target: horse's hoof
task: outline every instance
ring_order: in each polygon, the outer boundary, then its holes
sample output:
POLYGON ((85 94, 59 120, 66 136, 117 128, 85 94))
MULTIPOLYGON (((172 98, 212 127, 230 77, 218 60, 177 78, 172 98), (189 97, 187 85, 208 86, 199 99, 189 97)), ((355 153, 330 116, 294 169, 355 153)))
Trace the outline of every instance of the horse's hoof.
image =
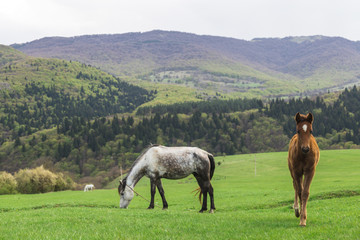
POLYGON ((202 209, 198 212, 201 213, 202 213, 208 209, 202 209))
POLYGON ((154 207, 149 207, 146 209, 150 210, 154 209, 154 207))
POLYGON ((295 216, 298 218, 300 216, 300 212, 298 208, 296 208, 295 211, 295 216))
POLYGON ((302 221, 301 220, 299 225, 303 227, 307 226, 306 225, 306 220, 302 221))
POLYGON ((168 210, 168 207, 163 207, 162 210, 168 210))
POLYGON ((214 213, 214 209, 210 209, 209 213, 212 214, 214 213))

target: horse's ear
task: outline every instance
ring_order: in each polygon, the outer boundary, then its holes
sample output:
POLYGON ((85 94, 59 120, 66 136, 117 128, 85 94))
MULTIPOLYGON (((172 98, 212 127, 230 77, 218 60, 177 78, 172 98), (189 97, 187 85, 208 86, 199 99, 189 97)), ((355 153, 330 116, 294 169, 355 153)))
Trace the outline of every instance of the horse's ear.
POLYGON ((297 112, 294 118, 297 123, 299 123, 301 119, 299 111, 298 114, 297 112))
POLYGON ((313 115, 310 111, 310 113, 308 113, 306 120, 312 124, 314 119, 313 115))

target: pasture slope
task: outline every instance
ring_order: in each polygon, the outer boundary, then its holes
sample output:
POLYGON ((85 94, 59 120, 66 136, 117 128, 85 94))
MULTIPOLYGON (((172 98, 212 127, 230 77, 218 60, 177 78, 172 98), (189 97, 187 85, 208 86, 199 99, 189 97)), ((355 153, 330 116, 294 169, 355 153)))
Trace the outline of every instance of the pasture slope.
MULTIPOLYGON (((128 209, 118 209, 119 196, 116 189, 104 190, 96 190, 92 192, 73 191, 28 195, 16 195, 0 196, 0 239, 360 239, 360 173, 360 150, 333 150, 331 151, 322 151, 320 161, 311 188, 310 199, 308 205, 308 219, 306 228, 298 226, 299 222, 291 208, 294 194, 290 175, 287 166, 287 152, 229 156, 216 158, 216 168, 213 181, 216 210, 214 214, 204 213, 199 215, 200 203, 190 192, 198 186, 193 178, 163 181, 165 192, 170 208, 164 211, 157 207, 153 210, 147 210, 148 203, 140 197, 134 197, 128 209), (256 177, 254 167, 256 158, 256 177)), ((143 178, 134 189, 147 198, 150 194, 148 178, 143 178)), ((160 196, 156 194, 156 204, 161 205, 160 196)))

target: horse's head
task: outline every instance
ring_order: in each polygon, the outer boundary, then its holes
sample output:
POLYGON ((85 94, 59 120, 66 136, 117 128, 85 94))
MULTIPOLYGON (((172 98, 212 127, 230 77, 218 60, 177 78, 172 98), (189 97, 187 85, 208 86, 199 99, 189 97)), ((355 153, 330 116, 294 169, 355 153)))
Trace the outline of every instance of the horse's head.
POLYGON ((310 150, 310 146, 312 131, 312 124, 314 119, 312 113, 308 113, 307 115, 303 115, 299 113, 298 112, 295 116, 296 124, 296 129, 298 136, 298 140, 301 150, 303 154, 307 154, 310 150))
POLYGON ((126 182, 126 178, 124 179, 119 181, 118 191, 120 195, 120 208, 127 208, 134 196, 134 194, 130 187, 127 186, 126 182))

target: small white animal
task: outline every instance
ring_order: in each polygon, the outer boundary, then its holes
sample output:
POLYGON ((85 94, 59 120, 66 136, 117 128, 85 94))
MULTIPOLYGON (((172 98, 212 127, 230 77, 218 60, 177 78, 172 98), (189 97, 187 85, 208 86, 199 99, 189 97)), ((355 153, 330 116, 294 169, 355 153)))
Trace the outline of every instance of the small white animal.
POLYGON ((92 184, 87 184, 86 186, 85 184, 84 191, 84 192, 88 191, 92 190, 94 190, 92 189, 96 187, 92 184))

